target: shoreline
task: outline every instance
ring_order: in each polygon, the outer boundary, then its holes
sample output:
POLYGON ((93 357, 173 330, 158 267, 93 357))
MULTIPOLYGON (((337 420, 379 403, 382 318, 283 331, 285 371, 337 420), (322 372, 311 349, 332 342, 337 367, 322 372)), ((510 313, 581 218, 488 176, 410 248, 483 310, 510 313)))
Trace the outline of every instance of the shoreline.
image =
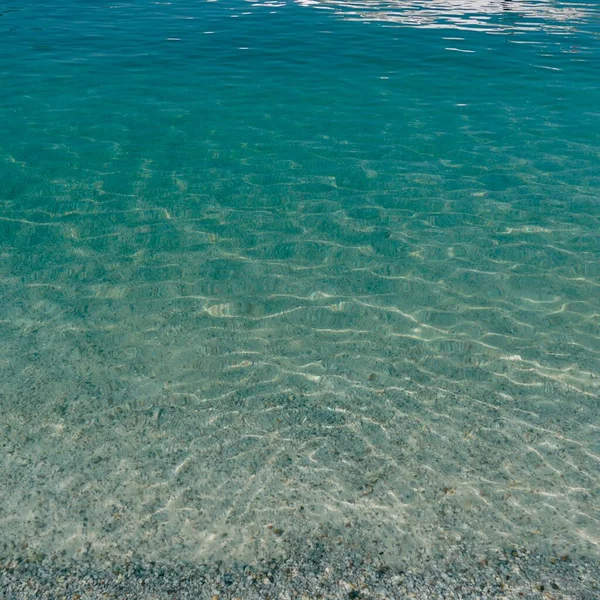
POLYGON ((221 600, 331 599, 474 598, 534 598, 591 600, 600 596, 600 561, 590 556, 556 556, 543 552, 513 549, 495 552, 484 558, 469 556, 467 548, 460 549, 449 558, 413 560, 401 566, 390 566, 381 559, 350 550, 346 547, 328 548, 321 544, 313 543, 300 548, 289 558, 267 560, 257 564, 227 564, 217 561, 210 564, 158 564, 133 557, 120 563, 97 556, 87 556, 78 560, 44 556, 40 554, 0 558, 0 596, 8 600, 93 600, 132 599, 175 600, 198 599, 221 600))

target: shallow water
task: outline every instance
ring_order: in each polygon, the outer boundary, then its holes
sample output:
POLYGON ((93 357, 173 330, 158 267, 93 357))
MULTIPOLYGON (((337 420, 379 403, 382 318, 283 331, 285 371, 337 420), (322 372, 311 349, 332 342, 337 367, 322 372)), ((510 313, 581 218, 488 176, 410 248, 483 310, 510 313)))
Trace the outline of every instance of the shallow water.
POLYGON ((112 555, 137 554, 162 561, 259 558, 279 555, 303 539, 346 544, 400 562, 418 551, 445 554, 461 541, 478 553, 512 545, 541 546, 564 552, 597 553, 600 542, 600 136, 600 4, 533 0, 231 2, 6 2, 0 16, 0 417, 0 551, 13 545, 78 555, 90 548, 112 555))

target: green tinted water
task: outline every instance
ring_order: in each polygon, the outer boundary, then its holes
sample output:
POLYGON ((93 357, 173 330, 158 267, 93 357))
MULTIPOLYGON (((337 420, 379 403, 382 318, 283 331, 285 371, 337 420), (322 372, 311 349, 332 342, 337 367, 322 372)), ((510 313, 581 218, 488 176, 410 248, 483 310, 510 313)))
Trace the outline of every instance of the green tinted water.
POLYGON ((0 18, 0 400, 0 537, 5 543, 78 553, 87 545, 109 553, 136 553, 164 560, 255 557, 276 554, 300 538, 321 539, 384 552, 390 561, 419 550, 446 552, 462 539, 477 551, 517 544, 587 552, 600 544, 598 493, 600 457, 600 200, 600 10, 596 2, 437 1, 433 2, 280 2, 6 3, 0 18))

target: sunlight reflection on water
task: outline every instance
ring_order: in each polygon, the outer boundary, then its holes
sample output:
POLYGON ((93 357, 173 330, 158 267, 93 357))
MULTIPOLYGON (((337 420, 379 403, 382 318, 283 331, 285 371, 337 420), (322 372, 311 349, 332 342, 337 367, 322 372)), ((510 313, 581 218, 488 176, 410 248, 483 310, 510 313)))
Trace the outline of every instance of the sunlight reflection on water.
POLYGON ((593 7, 586 4, 570 3, 558 3, 544 0, 391 0, 378 2, 367 0, 348 2, 341 0, 296 0, 300 5, 333 11, 342 18, 356 21, 387 22, 405 26, 424 28, 449 28, 461 30, 469 30, 473 29, 490 33, 510 32, 514 33, 541 30, 551 34, 568 35, 578 26, 591 20, 594 14, 593 7))

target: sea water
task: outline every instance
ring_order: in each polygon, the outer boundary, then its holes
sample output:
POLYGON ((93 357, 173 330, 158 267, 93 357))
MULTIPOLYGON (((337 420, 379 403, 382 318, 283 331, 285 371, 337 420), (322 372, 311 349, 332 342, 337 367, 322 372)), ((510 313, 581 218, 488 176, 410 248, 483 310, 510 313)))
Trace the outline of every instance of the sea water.
POLYGON ((307 539, 383 553, 388 561, 404 560, 414 552, 449 553, 458 542, 478 552, 513 546, 548 547, 563 552, 597 552, 600 541, 599 481, 600 467, 600 9, 599 3, 540 0, 373 0, 96 2, 6 0, 0 10, 0 536, 3 552, 27 547, 77 556, 89 550, 168 561, 238 560, 274 556, 307 539))

